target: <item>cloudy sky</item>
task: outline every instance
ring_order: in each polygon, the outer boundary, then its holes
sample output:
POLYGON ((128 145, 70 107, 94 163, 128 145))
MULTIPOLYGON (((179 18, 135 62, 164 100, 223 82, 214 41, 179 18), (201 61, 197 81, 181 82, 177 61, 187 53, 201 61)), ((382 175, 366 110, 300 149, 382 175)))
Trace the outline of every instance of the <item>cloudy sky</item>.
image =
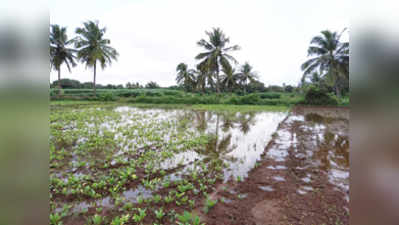
MULTIPOLYGON (((344 0, 327 1, 313 0, 299 1, 271 0, 131 0, 51 0, 50 5, 50 23, 67 26, 69 38, 75 37, 74 31, 76 27, 81 26, 82 22, 89 20, 99 20, 101 26, 107 27, 106 37, 111 40, 111 44, 120 54, 119 60, 106 69, 97 71, 97 82, 103 84, 125 84, 129 82, 139 82, 143 84, 149 81, 156 81, 162 86, 175 85, 176 70, 177 63, 184 62, 193 68, 197 62, 194 57, 203 50, 196 45, 197 41, 205 37, 205 31, 215 27, 220 27, 230 38, 231 44, 239 44, 242 49, 233 54, 240 63, 249 62, 259 74, 260 80, 267 85, 284 83, 295 85, 299 82, 301 75, 300 64, 307 58, 307 48, 312 37, 318 34, 321 30, 328 29, 335 31, 341 31, 344 27, 348 27, 350 14, 348 2, 344 0)), ((92 81, 93 71, 79 64, 70 74, 64 67, 60 76, 83 81, 92 81)), ((53 71, 50 76, 51 81, 57 79, 57 74, 53 71)), ((348 35, 343 38, 348 39, 348 35)))

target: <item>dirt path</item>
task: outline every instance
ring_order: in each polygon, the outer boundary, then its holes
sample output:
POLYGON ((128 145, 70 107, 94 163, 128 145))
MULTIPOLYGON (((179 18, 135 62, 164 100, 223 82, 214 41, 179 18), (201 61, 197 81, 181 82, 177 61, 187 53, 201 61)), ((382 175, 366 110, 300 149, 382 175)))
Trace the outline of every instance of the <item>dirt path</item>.
POLYGON ((227 225, 231 224, 250 225, 276 225, 304 224, 308 225, 349 224, 349 109, 339 108, 296 107, 280 125, 272 140, 268 145, 262 158, 244 181, 239 183, 231 182, 220 187, 211 197, 219 199, 219 202, 204 218, 207 225, 227 225))

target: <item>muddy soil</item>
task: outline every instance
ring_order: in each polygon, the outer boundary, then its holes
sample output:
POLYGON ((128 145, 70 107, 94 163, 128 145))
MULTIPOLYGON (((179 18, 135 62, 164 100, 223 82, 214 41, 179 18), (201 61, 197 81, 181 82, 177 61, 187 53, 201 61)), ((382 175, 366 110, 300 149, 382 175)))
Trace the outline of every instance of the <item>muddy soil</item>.
POLYGON ((211 196, 220 202, 205 215, 201 215, 206 225, 280 225, 303 224, 310 225, 335 224, 349 224, 349 108, 307 107, 297 107, 292 110, 285 120, 281 122, 273 138, 267 146, 261 160, 257 162, 256 167, 249 172, 248 177, 241 182, 230 182, 219 187, 211 196))

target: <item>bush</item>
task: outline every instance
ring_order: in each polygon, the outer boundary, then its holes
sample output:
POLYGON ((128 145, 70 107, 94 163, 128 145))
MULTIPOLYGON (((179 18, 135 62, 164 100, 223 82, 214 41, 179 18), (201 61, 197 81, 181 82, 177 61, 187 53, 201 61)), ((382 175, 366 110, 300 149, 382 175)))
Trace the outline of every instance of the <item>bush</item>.
POLYGON ((338 103, 337 99, 333 96, 329 95, 327 91, 314 86, 311 86, 306 92, 304 101, 300 102, 303 104, 312 105, 337 105, 338 103))
POLYGON ((275 93, 262 93, 261 95, 260 93, 260 98, 263 99, 279 99, 281 96, 281 94, 275 93))
POLYGON ((116 99, 116 97, 111 93, 109 92, 104 93, 100 94, 98 100, 103 101, 115 101, 116 99))
POLYGON ((146 93, 145 91, 145 96, 153 97, 157 96, 155 97, 159 97, 163 95, 159 92, 147 91, 146 93))
POLYGON ((125 92, 120 92, 118 95, 118 96, 123 97, 136 97, 141 95, 141 92, 137 91, 127 91, 125 92))

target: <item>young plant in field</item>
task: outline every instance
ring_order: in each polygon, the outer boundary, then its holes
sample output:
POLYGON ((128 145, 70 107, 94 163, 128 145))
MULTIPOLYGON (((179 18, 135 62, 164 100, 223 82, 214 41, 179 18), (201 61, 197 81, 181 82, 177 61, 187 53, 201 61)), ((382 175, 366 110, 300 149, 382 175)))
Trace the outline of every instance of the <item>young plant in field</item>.
POLYGON ((192 210, 195 206, 195 200, 189 200, 188 203, 189 201, 189 205, 192 210))
POLYGON ((138 214, 134 214, 133 216, 133 220, 137 223, 139 223, 145 218, 146 214, 146 209, 144 209, 138 208, 138 214))
POLYGON ((124 204, 122 208, 123 210, 128 211, 132 209, 133 208, 133 204, 130 202, 128 202, 124 204))
POLYGON ((90 221, 92 225, 101 225, 103 223, 104 219, 103 217, 97 214, 95 214, 91 219, 90 221))
POLYGON ((164 181, 163 186, 164 188, 168 188, 170 186, 170 182, 171 181, 168 180, 164 181))
POLYGON ((181 202, 182 204, 186 204, 188 200, 188 196, 184 196, 186 197, 181 198, 181 202))
POLYGON ((205 204, 205 206, 203 210, 205 214, 206 212, 206 214, 208 213, 210 209, 214 207, 218 201, 217 200, 213 200, 208 197, 207 198, 205 204))
POLYGON ((160 202, 162 198, 161 195, 158 194, 154 196, 153 199, 154 203, 159 203, 160 202))
POLYGON ((154 211, 157 219, 160 220, 165 216, 165 213, 162 208, 159 209, 154 211))
POLYGON ((202 223, 201 224, 199 216, 197 216, 193 214, 186 211, 185 211, 181 214, 177 214, 176 216, 178 221, 176 221, 178 225, 206 225, 202 223))
POLYGON ((144 199, 141 195, 137 197, 137 202, 138 204, 142 204, 144 201, 144 199))
POLYGON ((55 214, 50 214, 49 217, 50 221, 50 225, 61 225, 63 224, 61 220, 62 219, 62 215, 58 213, 53 213, 55 214))
POLYGON ((174 201, 173 196, 165 196, 164 198, 164 202, 168 204, 169 203, 173 201, 173 199, 174 201))
POLYGON ((114 218, 111 222, 111 225, 123 225, 127 223, 129 219, 129 215, 127 215, 129 214, 125 215, 121 217, 118 216, 114 218))

